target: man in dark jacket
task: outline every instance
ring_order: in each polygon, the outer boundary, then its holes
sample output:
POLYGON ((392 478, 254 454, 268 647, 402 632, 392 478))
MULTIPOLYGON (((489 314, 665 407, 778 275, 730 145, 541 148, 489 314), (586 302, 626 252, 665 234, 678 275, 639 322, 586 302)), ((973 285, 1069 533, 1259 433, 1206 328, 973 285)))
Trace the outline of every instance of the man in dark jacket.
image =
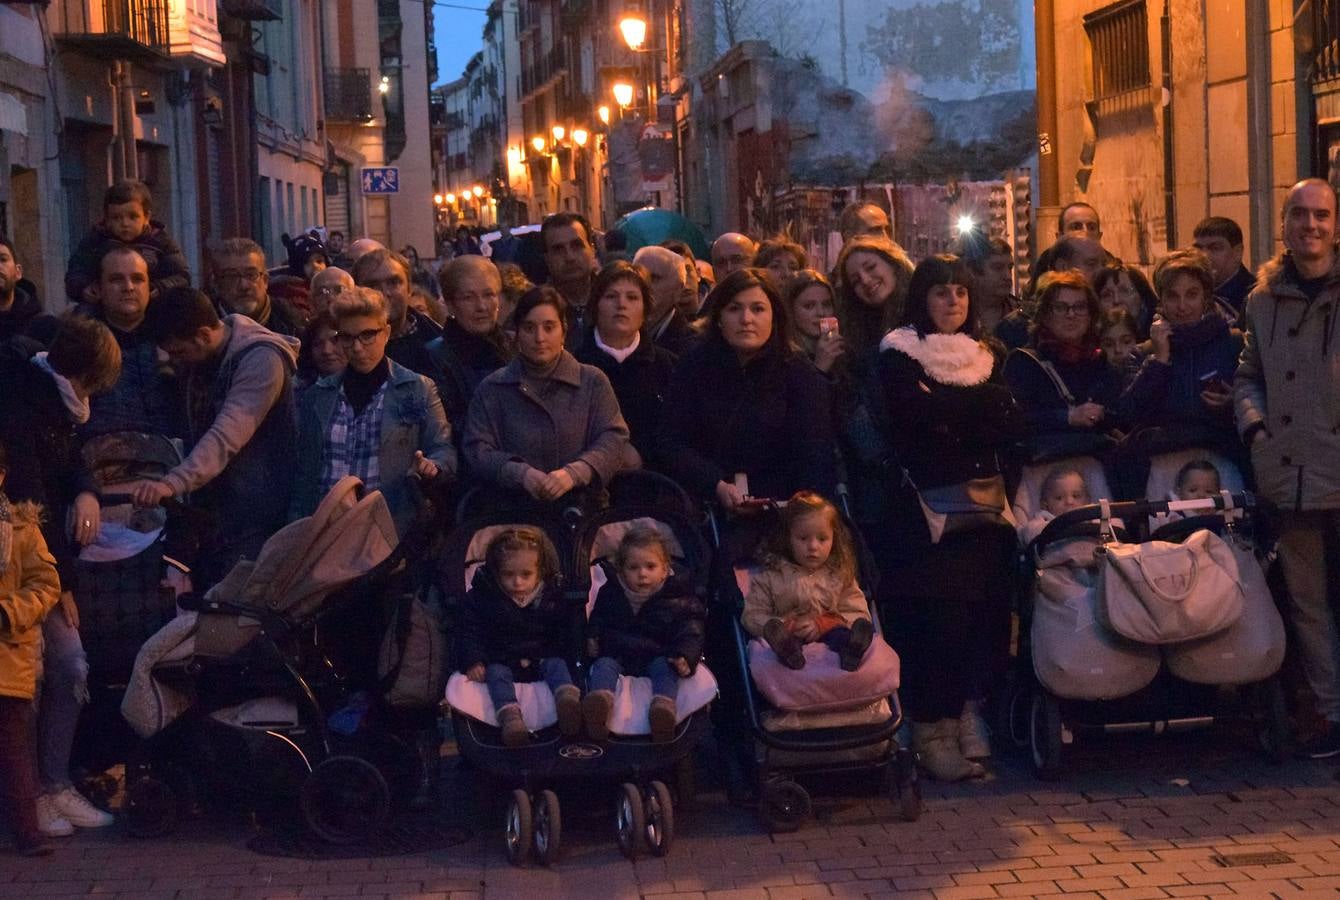
POLYGON ((273 332, 296 337, 300 335, 303 327, 302 319, 288 304, 271 295, 270 280, 265 253, 258 244, 247 238, 228 238, 211 255, 215 297, 222 313, 244 315, 273 332))
POLYGON ((218 538, 203 565, 205 586, 222 578, 241 557, 255 559, 266 539, 285 523, 293 477, 293 447, 297 444, 296 413, 291 380, 296 368, 298 340, 268 330, 242 315, 230 315, 220 321, 209 298, 192 288, 171 290, 155 302, 147 327, 159 345, 186 375, 189 455, 159 480, 143 484, 134 495, 138 506, 154 506, 169 498, 195 494, 218 518, 218 538))
POLYGON ((542 224, 540 234, 549 275, 548 283, 559 291, 568 304, 566 349, 575 350, 583 340, 590 324, 587 307, 592 281, 597 267, 596 254, 589 222, 578 213, 556 213, 546 218, 542 224))
POLYGON ((21 284, 23 270, 17 259, 15 248, 5 237, 0 236, 0 341, 6 341, 17 335, 25 333, 36 320, 44 317, 41 302, 21 284))
POLYGON ((1243 312, 1247 297, 1256 282, 1255 276, 1244 264, 1244 244, 1242 230, 1236 222, 1226 217, 1212 216, 1197 224, 1193 233, 1194 247, 1204 253, 1209 261, 1215 283, 1214 296, 1232 309, 1233 313, 1240 316, 1243 312))

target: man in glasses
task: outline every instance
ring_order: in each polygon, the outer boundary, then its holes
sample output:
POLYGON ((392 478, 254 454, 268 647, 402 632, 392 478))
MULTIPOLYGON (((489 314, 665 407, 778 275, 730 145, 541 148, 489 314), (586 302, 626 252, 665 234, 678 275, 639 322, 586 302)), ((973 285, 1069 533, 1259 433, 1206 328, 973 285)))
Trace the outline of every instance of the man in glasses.
POLYGON ((436 369, 425 346, 441 334, 441 328, 430 318, 409 307, 412 267, 404 255, 382 248, 363 254, 355 264, 352 274, 357 286, 370 288, 382 294, 386 301, 392 335, 386 347, 386 355, 397 363, 419 374, 431 375, 436 369))
POLYGON ((291 336, 299 336, 304 322, 294 309, 270 295, 270 280, 264 251, 258 244, 247 238, 229 238, 221 243, 211 255, 214 293, 220 310, 226 315, 237 314, 245 316, 274 332, 291 336))
POLYGON ((316 273, 311 279, 309 291, 314 316, 327 311, 336 298, 345 293, 352 293, 355 288, 354 278, 345 270, 332 266, 316 273))
POLYGON ((151 506, 190 494, 217 517, 216 540, 206 549, 196 571, 196 587, 202 591, 223 577, 241 557, 255 559, 265 540, 285 523, 293 477, 296 415, 292 383, 298 355, 298 339, 276 333, 237 313, 220 318, 208 297, 193 288, 176 288, 163 293, 149 309, 144 326, 184 378, 188 411, 187 458, 157 481, 146 482, 134 493, 136 505, 151 506))

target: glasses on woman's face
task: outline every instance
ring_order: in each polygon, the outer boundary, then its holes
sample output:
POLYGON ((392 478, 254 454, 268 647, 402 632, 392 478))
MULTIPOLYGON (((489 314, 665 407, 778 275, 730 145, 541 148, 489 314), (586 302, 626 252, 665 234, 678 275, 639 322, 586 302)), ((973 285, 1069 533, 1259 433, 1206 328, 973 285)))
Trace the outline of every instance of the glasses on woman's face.
POLYGON ((355 333, 338 332, 335 337, 342 347, 351 347, 356 343, 361 346, 370 346, 380 334, 387 330, 387 325, 379 328, 368 329, 355 333))
POLYGON ((1052 313, 1059 317, 1087 317, 1089 314, 1089 307, 1087 303, 1055 303, 1051 308, 1052 313))

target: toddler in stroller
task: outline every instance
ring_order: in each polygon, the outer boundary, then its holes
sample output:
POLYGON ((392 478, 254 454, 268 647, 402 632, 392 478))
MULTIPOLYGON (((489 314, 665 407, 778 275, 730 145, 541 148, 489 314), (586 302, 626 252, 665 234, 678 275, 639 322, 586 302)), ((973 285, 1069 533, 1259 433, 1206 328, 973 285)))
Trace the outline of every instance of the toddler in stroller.
POLYGON ((692 677, 703 654, 706 612, 701 602, 693 593, 692 586, 672 579, 671 552, 666 538, 652 527, 632 527, 620 541, 613 561, 601 561, 607 580, 597 595, 589 623, 588 652, 596 658, 590 670, 584 716, 588 736, 597 741, 606 740, 617 680, 624 673, 648 676, 654 693, 648 713, 653 742, 662 743, 672 740, 677 720, 676 698, 679 680, 692 677))
POLYGON ((487 545, 484 563, 477 571, 464 603, 458 639, 458 667, 472 681, 485 683, 497 717, 504 746, 518 747, 529 741, 529 731, 517 698, 515 682, 543 679, 553 693, 560 733, 567 739, 579 733, 582 711, 579 690, 573 681, 568 659, 572 654, 568 637, 575 605, 563 595, 560 585, 560 565, 554 545, 539 527, 521 526, 501 530, 487 545))
POLYGON ((856 562, 851 537, 842 524, 836 508, 817 494, 803 491, 792 498, 782 512, 779 528, 766 556, 766 565, 751 581, 741 621, 753 637, 761 637, 786 666, 797 671, 805 666, 804 644, 819 642, 838 655, 841 669, 853 672, 861 663, 874 635, 868 604, 856 578, 856 562))

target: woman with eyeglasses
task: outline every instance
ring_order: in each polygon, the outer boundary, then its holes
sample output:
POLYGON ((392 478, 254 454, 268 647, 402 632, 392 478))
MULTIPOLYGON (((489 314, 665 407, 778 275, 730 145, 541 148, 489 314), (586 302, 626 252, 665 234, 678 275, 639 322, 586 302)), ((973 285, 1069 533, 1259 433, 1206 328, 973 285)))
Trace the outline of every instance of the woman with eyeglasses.
POLYGON ((324 376, 302 394, 299 405, 298 468, 289 519, 310 515, 333 485, 347 475, 359 476, 368 490, 381 490, 402 534, 415 513, 408 483, 411 476, 426 480, 455 477, 457 460, 441 402, 432 381, 386 358, 386 348, 391 333, 385 298, 374 289, 358 288, 338 295, 329 309, 336 327, 336 339, 349 360, 343 371, 324 376))
POLYGON ((1031 431, 1033 459, 1039 460, 1100 453, 1111 447, 1110 432, 1122 424, 1117 408, 1121 393, 1121 375, 1107 363, 1100 344, 1101 308, 1097 296, 1079 271, 1048 272, 1039 279, 1038 305, 1028 346, 1012 351, 1005 364, 1004 377, 1025 415, 1031 431))

